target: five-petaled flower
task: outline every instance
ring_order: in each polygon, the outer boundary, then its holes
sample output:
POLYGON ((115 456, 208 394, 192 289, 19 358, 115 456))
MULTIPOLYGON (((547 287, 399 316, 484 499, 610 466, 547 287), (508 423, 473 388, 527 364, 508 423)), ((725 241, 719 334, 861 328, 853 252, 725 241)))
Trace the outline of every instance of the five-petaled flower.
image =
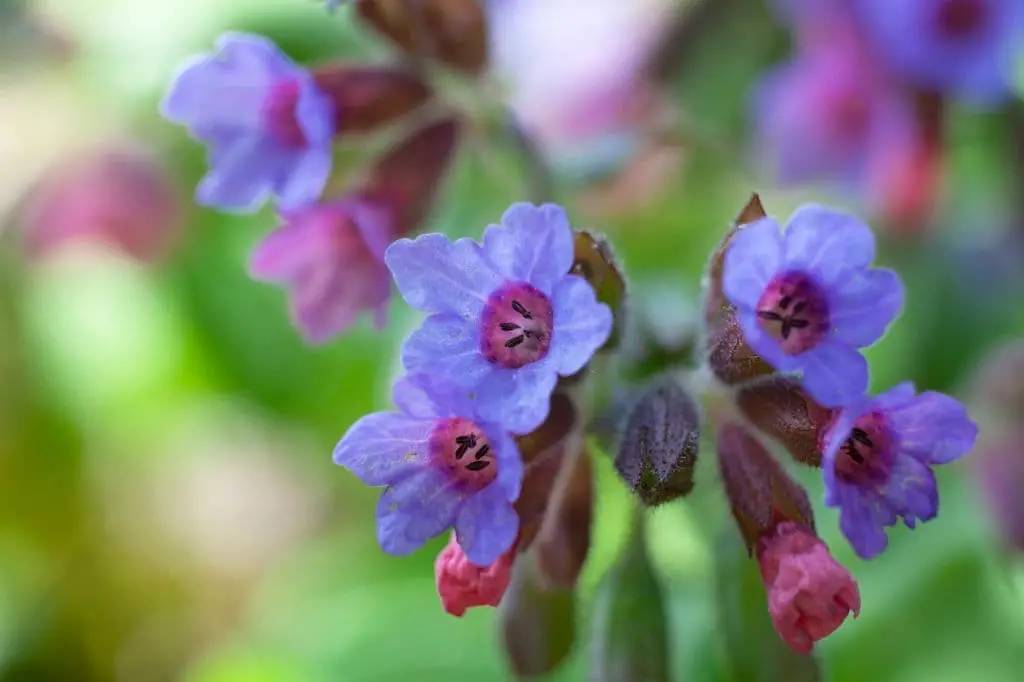
POLYGON ((796 523, 785 521, 776 525, 771 532, 761 537, 756 548, 756 555, 767 593, 769 611, 775 628, 783 640, 796 652, 809 655, 815 642, 829 635, 843 623, 851 611, 857 617, 860 607, 860 596, 857 584, 846 569, 830 555, 827 545, 810 530, 796 523))
POLYGON ((468 608, 479 606, 498 606, 506 591, 510 581, 512 565, 515 559, 516 549, 514 545, 488 566, 479 566, 469 560, 453 534, 448 544, 439 554, 435 562, 435 578, 437 591, 446 612, 457 617, 463 616, 468 608))
POLYGON ((840 528, 858 554, 866 560, 877 555, 888 545, 884 527, 895 525, 900 518, 909 527, 934 518, 938 511, 938 492, 931 466, 954 461, 972 449, 978 434, 978 427, 968 416, 963 405, 951 397, 935 392, 916 393, 914 386, 908 381, 874 397, 865 397, 838 411, 829 427, 822 436, 822 468, 825 486, 825 505, 840 508, 840 528))
POLYGON ((400 411, 372 413, 355 422, 334 450, 334 462, 346 468, 368 485, 386 486, 377 507, 377 533, 381 547, 390 554, 403 555, 415 551, 428 540, 454 527, 456 538, 468 559, 479 566, 490 566, 514 544, 520 523, 511 503, 518 498, 523 478, 523 468, 516 442, 503 426, 481 418, 463 391, 442 382, 436 375, 412 374, 400 379, 393 388, 393 400, 400 411))
POLYGON ((605 342, 613 329, 610 307, 597 301, 593 288, 581 277, 569 274, 574 258, 573 233, 563 208, 549 203, 539 207, 521 202, 508 208, 500 224, 487 227, 481 244, 465 238, 454 241, 436 233, 396 241, 388 248, 384 258, 404 299, 413 307, 430 314, 402 346, 402 361, 408 372, 432 372, 471 392, 480 418, 501 424, 512 433, 525 434, 540 426, 548 414, 550 397, 559 377, 577 374, 605 342))
POLYGON ((902 309, 904 290, 898 275, 890 270, 869 267, 874 257, 874 238, 869 228, 854 217, 816 205, 806 205, 794 212, 783 233, 776 221, 766 217, 744 227, 734 236, 726 254, 722 286, 727 297, 734 306, 747 343, 771 365, 782 372, 802 372, 804 388, 826 407, 839 407, 863 396, 868 384, 868 364, 858 349, 875 343, 902 309))
POLYGON ((255 279, 284 284, 290 291, 290 312, 292 319, 309 343, 324 343, 351 326, 361 311, 372 311, 376 328, 382 328, 386 321, 386 309, 392 281, 382 258, 394 232, 392 211, 382 204, 355 195, 341 199, 313 204, 297 210, 281 212, 285 223, 262 240, 250 257, 249 272, 255 279))
POLYGON ((317 86, 311 73, 296 65, 269 40, 258 35, 226 33, 216 41, 217 53, 196 58, 180 70, 160 107, 165 118, 188 127, 193 137, 207 145, 210 169, 195 191, 198 203, 245 212, 258 209, 268 194, 274 195, 282 209, 297 208, 318 199, 328 179, 332 163, 332 139, 336 128, 332 101, 317 86))
POLYGON ((1016 65, 1024 38, 1024 3, 1017 0, 878 0, 854 0, 854 9, 877 48, 891 67, 924 88, 947 92, 983 103, 995 102, 1006 98, 1011 92, 1016 65))

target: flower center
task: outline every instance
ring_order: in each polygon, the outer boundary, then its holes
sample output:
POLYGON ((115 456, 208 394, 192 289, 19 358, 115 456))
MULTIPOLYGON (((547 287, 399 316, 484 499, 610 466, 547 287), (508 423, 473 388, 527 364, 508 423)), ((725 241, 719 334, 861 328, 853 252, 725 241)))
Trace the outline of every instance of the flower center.
POLYGON ((877 411, 866 414, 857 420, 848 438, 840 448, 835 461, 836 476, 839 480, 862 487, 877 487, 887 483, 891 474, 893 459, 893 453, 891 429, 883 414, 877 411))
POLYGON ((829 313, 827 300, 820 286, 807 274, 795 270, 778 274, 769 282, 757 305, 757 319, 762 329, 778 340, 784 353, 794 355, 804 352, 815 346, 829 332, 829 313))
POLYGON ((432 462, 451 476, 455 485, 464 492, 476 492, 490 484, 497 477, 497 463, 487 438, 483 431, 472 421, 460 418, 451 418, 439 421, 429 439, 429 449, 432 462))
POLYGON ((262 110, 263 122, 272 138, 283 146, 295 148, 306 146, 307 140, 296 115, 296 108, 299 96, 299 82, 295 79, 288 79, 275 84, 264 101, 262 110))
POLYGON ((550 347, 553 324, 553 313, 550 301, 544 294, 529 284, 523 282, 507 283, 491 294, 484 308, 481 323, 481 352, 489 362, 513 369, 518 368, 545 357, 550 347))
POLYGON ((936 17, 936 21, 939 33, 945 38, 964 40, 975 36, 982 28, 988 19, 988 9, 986 0, 945 0, 940 3, 936 17))

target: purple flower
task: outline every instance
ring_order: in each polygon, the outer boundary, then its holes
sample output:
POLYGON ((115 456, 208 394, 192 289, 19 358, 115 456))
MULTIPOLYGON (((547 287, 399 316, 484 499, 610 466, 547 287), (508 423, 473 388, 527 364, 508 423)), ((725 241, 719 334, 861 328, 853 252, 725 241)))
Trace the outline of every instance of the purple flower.
POLYGON ((726 253, 723 281, 724 292, 736 309, 737 317, 749 346, 776 369, 785 372, 802 372, 805 390, 825 407, 839 407, 862 396, 868 385, 868 365, 858 349, 876 342, 901 310, 904 295, 902 283, 894 271, 869 267, 874 257, 874 238, 869 228, 854 217, 816 205, 804 205, 791 216, 784 233, 772 218, 763 218, 743 228, 734 237, 726 253))
POLYGON ((270 40, 256 35, 228 33, 217 39, 217 53, 196 58, 180 70, 160 108, 164 117, 188 127, 193 137, 207 145, 210 170, 196 189, 198 203, 246 212, 258 209, 268 193, 274 195, 283 209, 297 208, 318 198, 328 179, 332 161, 331 142, 335 128, 332 101, 318 89, 311 74, 290 61, 270 40))
POLYGON ((363 417, 350 428, 334 450, 334 461, 371 486, 386 486, 376 510, 379 545, 389 554, 402 555, 414 552, 428 540, 454 527, 457 541, 471 562, 479 566, 489 566, 511 547, 517 537, 519 521, 511 503, 519 497, 524 469, 515 440, 501 425, 480 418, 464 391, 440 382, 436 376, 415 373, 398 380, 392 393, 399 412, 379 412, 363 417))
POLYGON ((863 22, 864 29, 873 39, 879 52, 885 56, 891 67, 927 88, 950 92, 984 103, 1001 100, 1010 93, 1016 61, 1024 44, 1024 4, 1018 0, 879 0, 856 0, 855 8, 863 22))
POLYGON ((386 322, 386 307, 392 281, 382 258, 395 230, 390 211, 379 204, 354 196, 343 199, 315 204, 283 214, 284 224, 265 238, 255 249, 250 259, 249 270, 252 277, 259 280, 282 284, 290 290, 290 317, 308 342, 316 344, 326 342, 352 325, 360 312, 372 309, 376 328, 382 328, 386 322))
POLYGON ((954 461, 973 448, 979 427, 969 418, 962 403, 941 393, 927 392, 917 395, 912 383, 906 382, 875 397, 866 397, 839 411, 823 437, 823 469, 825 488, 825 505, 840 508, 840 528, 860 557, 868 559, 880 554, 888 544, 884 527, 895 525, 900 517, 909 528, 935 517, 938 510, 938 495, 935 478, 930 466, 954 461))
POLYGON ((388 249, 384 258, 404 298, 411 306, 430 314, 405 342, 401 356, 408 372, 434 372, 472 393, 481 418, 501 423, 513 433, 527 433, 538 427, 548 415, 550 395, 559 376, 569 376, 581 370, 609 336, 612 329, 611 308, 597 301, 592 287, 583 279, 568 273, 574 260, 573 234, 563 208, 549 203, 539 207, 519 202, 507 210, 500 224, 487 227, 481 244, 466 238, 452 242, 439 233, 395 241, 388 249))
POLYGON ((760 155, 767 159, 783 183, 797 183, 824 180, 841 182, 859 190, 870 181, 873 168, 894 149, 901 149, 914 137, 916 128, 912 109, 901 94, 874 68, 870 60, 854 42, 838 39, 830 46, 807 50, 766 76, 755 91, 754 106, 760 155))

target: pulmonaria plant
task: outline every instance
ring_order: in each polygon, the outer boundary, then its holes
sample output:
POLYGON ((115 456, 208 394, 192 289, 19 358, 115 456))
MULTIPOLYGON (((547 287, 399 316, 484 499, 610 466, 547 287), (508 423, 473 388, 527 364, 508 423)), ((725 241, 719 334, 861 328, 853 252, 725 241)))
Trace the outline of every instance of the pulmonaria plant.
POLYGON ((438 372, 472 394, 477 409, 484 418, 504 424, 511 431, 522 435, 539 427, 549 412, 549 398, 559 378, 577 374, 610 336, 613 322, 611 309, 598 301, 594 290, 584 278, 569 273, 574 261, 574 236, 564 209, 551 203, 540 207, 519 203, 506 210, 500 225, 488 226, 480 243, 464 238, 453 242, 438 233, 397 241, 388 248, 384 258, 405 301, 429 315, 409 337, 402 348, 402 363, 408 372, 438 372))

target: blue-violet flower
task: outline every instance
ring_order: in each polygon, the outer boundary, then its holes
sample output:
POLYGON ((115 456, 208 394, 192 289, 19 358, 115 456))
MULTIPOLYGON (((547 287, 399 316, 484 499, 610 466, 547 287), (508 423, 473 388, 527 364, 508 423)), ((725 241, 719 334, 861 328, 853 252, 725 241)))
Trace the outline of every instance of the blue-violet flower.
POLYGON ((1010 93, 1016 66, 1024 43, 1024 2, 1018 0, 872 0, 856 0, 854 6, 868 34, 873 38, 877 48, 893 68, 924 87, 963 96, 981 103, 992 103, 1006 98, 1010 93))
POLYGON ((386 309, 392 281, 382 258, 394 235, 393 212, 382 205, 356 196, 312 204, 300 209, 282 212, 283 225, 263 239, 253 252, 249 264, 250 275, 255 279, 282 284, 290 290, 290 316, 307 342, 315 344, 326 342, 352 325, 361 311, 372 311, 375 325, 379 329, 386 324, 386 309))
POLYGON ((574 259, 573 235, 564 209, 551 203, 538 207, 520 202, 508 208, 500 224, 485 229, 482 244, 465 238, 453 242, 438 233, 393 242, 384 258, 404 299, 413 307, 430 314, 402 347, 402 362, 409 372, 433 372, 472 392, 480 418, 500 423, 514 433, 527 433, 540 426, 548 414, 550 397, 558 378, 579 372, 608 338, 613 327, 610 307, 598 302, 591 286, 579 276, 568 274, 574 259))
POLYGON ((765 217, 741 229, 730 242, 725 260, 722 289, 734 307, 748 345, 775 368, 784 372, 802 372, 805 390, 825 407, 839 407, 861 397, 868 387, 868 364, 858 349, 875 343, 901 311, 905 291, 897 274, 889 269, 869 268, 874 256, 874 238, 869 228, 854 217, 816 205, 805 205, 793 213, 783 233, 775 219, 765 217))
POLYGON ((334 450, 334 462, 352 471, 364 484, 386 487, 377 507, 377 532, 380 545, 388 553, 400 556, 415 551, 427 541, 454 527, 456 538, 468 559, 480 567, 490 566, 514 544, 518 531, 519 521, 512 504, 519 496, 524 468, 514 439, 501 425, 481 419, 463 391, 443 383, 435 375, 415 374, 402 377, 393 388, 393 397, 399 412, 379 412, 362 417, 350 428, 334 450))
POLYGON ((317 86, 311 73, 294 64, 271 40, 252 34, 226 33, 216 40, 216 53, 195 58, 181 69, 161 105, 161 113, 169 120, 187 126, 192 136, 207 146, 210 169, 196 190, 198 203, 246 212, 258 209, 268 193, 274 195, 283 209, 296 208, 318 199, 329 177, 332 161, 331 141, 336 127, 332 102, 317 86))
POLYGON ((840 528, 859 556, 867 560, 881 553, 887 545, 886 527, 895 525, 900 518, 910 528, 935 517, 938 511, 938 492, 932 466, 954 461, 972 449, 978 434, 978 427, 968 416, 963 405, 951 397, 935 392, 917 394, 912 383, 906 382, 874 397, 865 397, 839 411, 822 437, 822 468, 825 486, 825 505, 840 509, 840 528))

